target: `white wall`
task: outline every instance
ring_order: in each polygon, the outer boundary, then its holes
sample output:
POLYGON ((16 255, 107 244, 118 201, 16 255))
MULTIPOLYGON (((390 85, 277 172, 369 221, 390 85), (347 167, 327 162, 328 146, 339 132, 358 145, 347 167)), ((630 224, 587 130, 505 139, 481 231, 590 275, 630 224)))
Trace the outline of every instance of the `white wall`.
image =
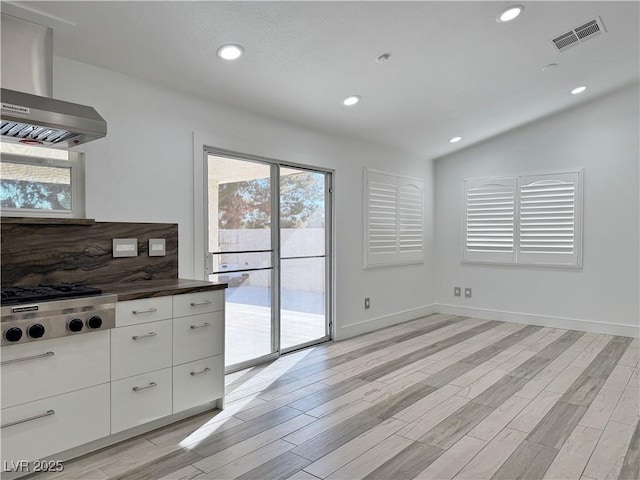
MULTIPOLYGON (((341 338, 425 313, 434 300, 433 251, 433 215, 427 211, 426 226, 427 255, 424 266, 379 269, 375 271, 363 271, 362 202, 362 170, 364 166, 425 178, 428 200, 432 195, 432 169, 429 161, 376 145, 336 137, 230 108, 103 69, 57 57, 54 61, 54 93, 57 98, 93 106, 108 122, 108 137, 83 146, 86 156, 87 215, 101 221, 170 222, 179 224, 179 269, 181 277, 194 277, 194 236, 193 179, 193 131, 216 140, 216 147, 298 163, 334 169, 336 297, 336 337, 341 338), (371 297, 372 308, 364 312, 363 297, 371 297)), ((337 104, 336 115, 349 114, 337 104)))
POLYGON ((638 84, 603 98, 533 123, 435 161, 436 299, 441 311, 492 318, 629 335, 638 334, 639 314, 639 109, 638 84), (478 265, 462 264, 462 179, 549 171, 584 167, 584 240, 582 269, 478 265), (453 286, 473 288, 473 298, 467 299, 453 296, 453 286))

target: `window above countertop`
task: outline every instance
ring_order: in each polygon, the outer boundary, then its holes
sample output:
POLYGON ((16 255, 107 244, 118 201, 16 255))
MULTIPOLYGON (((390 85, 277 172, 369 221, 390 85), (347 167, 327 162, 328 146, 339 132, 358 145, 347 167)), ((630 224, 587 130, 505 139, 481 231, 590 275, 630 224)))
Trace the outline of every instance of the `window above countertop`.
POLYGON ((1 142, 0 147, 0 204, 3 217, 80 218, 85 217, 84 154, 77 152, 1 142))

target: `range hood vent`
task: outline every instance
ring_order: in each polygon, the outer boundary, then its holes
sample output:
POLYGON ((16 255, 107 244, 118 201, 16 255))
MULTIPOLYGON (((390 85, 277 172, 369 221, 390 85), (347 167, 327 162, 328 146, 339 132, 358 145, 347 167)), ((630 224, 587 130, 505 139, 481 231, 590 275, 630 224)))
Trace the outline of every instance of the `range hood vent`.
POLYGON ((52 41, 53 31, 49 28, 2 13, 2 59, 0 132, 2 141, 45 146, 51 148, 70 148, 106 136, 107 128, 105 120, 91 107, 50 98, 52 94, 52 41))
POLYGON ((39 145, 51 148, 68 148, 103 137, 107 134, 107 126, 105 121, 93 108, 81 105, 2 88, 1 93, 2 104, 0 133, 3 141, 33 145, 39 145))
POLYGON ((578 45, 589 39, 606 32, 600 16, 596 18, 577 27, 552 39, 551 42, 554 48, 557 52, 563 52, 568 49, 578 45))

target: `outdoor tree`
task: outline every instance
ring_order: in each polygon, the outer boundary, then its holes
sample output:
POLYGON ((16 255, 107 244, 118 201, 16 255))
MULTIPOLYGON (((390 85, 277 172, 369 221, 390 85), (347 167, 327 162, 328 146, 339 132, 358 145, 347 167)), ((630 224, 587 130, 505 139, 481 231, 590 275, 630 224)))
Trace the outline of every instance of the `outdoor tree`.
MULTIPOLYGON (((270 185, 267 179, 256 179, 246 181, 221 184, 218 188, 219 216, 219 229, 238 229, 242 228, 253 229, 269 228, 271 224, 271 204, 270 185)), ((281 228, 293 228, 307 226, 310 222, 322 226, 324 222, 323 213, 324 181, 319 175, 308 171, 281 176, 280 212, 281 210, 280 224, 281 228)))

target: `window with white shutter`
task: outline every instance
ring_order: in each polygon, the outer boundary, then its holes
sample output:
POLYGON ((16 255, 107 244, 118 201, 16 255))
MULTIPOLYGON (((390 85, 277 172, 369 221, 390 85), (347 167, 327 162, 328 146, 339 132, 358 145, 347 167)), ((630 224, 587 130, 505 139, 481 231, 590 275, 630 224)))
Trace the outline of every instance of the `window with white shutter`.
POLYGON ((582 195, 581 191, 582 171, 570 171, 510 177, 464 180, 465 205, 464 210, 464 248, 463 261, 513 264, 582 267, 582 195))
POLYGON ((569 172, 564 173, 523 176, 519 178, 519 230, 518 257, 519 263, 576 266, 581 266, 581 211, 580 172, 569 172))
POLYGON ((365 211, 365 268, 420 263, 424 261, 423 229, 424 213, 424 180, 364 168, 365 197, 364 201, 365 211))
POLYGON ((464 260, 471 261, 511 263, 515 262, 515 204, 516 178, 496 178, 484 180, 465 180, 465 237, 464 260))

